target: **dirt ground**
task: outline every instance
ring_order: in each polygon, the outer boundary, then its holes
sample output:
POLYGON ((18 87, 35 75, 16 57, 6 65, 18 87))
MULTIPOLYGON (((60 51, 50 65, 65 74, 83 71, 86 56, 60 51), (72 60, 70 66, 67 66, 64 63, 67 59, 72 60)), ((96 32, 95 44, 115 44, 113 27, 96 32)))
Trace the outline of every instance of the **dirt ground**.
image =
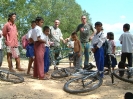
MULTIPOLYGON (((103 82, 102 86, 97 89, 93 91, 81 94, 70 94, 63 91, 63 87, 64 83, 70 78, 55 79, 45 80, 40 80, 34 79, 33 80, 32 75, 26 75, 26 71, 22 72, 18 72, 18 71, 16 72, 20 74, 24 77, 25 81, 23 83, 15 84, 8 82, 0 81, 0 99, 123 99, 125 93, 128 92, 133 92, 133 84, 127 83, 120 80, 116 78, 115 79, 115 84, 113 85, 109 76, 107 74, 103 80, 103 82)), ((21 60, 21 66, 27 70, 27 68, 28 60, 21 60)), ((4 61, 1 69, 8 69, 6 60, 4 61)), ((60 66, 66 67, 70 65, 68 64, 60 64, 60 66)), ((54 71, 53 70, 53 66, 50 67, 50 72, 54 71)), ((13 63, 14 65, 16 64, 14 63, 13 63)))

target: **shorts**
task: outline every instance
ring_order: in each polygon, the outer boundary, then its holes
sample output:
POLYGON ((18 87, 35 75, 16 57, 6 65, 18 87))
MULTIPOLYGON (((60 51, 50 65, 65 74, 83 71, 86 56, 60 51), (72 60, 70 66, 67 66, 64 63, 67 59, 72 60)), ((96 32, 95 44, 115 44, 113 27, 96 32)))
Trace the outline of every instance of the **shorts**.
POLYGON ((74 53, 73 52, 69 52, 69 61, 73 61, 73 57, 74 53))
MULTIPOLYGON (((109 55, 106 55, 105 59, 104 60, 104 65, 105 67, 109 67, 109 55)), ((112 62, 111 66, 114 67, 117 65, 117 61, 116 58, 115 58, 111 56, 111 62, 112 62)))
POLYGON ((11 53, 13 58, 18 58, 18 57, 20 54, 18 48, 19 47, 13 47, 7 46, 7 53, 11 53))
POLYGON ((34 44, 28 44, 28 46, 26 48, 27 52, 26 50, 26 57, 34 57, 34 44))

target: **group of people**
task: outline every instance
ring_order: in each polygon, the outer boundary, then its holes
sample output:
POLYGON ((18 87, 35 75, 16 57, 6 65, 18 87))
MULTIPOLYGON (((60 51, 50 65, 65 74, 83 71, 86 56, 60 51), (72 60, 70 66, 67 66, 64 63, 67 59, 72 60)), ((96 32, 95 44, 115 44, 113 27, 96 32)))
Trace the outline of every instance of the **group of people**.
MULTIPOLYGON (((81 24, 79 24, 74 32, 72 32, 70 37, 66 39, 63 39, 63 35, 59 27, 60 22, 57 18, 54 22, 54 26, 44 26, 43 28, 44 19, 41 17, 36 17, 35 21, 31 21, 31 28, 26 35, 26 39, 28 40, 28 44, 26 48, 27 52, 26 51, 26 56, 29 57, 29 62, 28 67, 27 74, 30 74, 30 68, 32 67, 32 63, 34 62, 33 69, 34 67, 33 73, 33 77, 41 80, 46 79, 48 79, 48 74, 50 63, 49 54, 51 45, 53 45, 54 49, 58 49, 60 46, 60 40, 64 43, 71 40, 74 41, 73 50, 74 52, 73 59, 75 68, 78 70, 82 68, 82 57, 84 54, 84 69, 88 68, 89 64, 89 52, 90 48, 91 50, 94 54, 95 59, 97 68, 99 72, 103 72, 104 68, 104 66, 109 66, 108 61, 109 59, 108 54, 115 54, 115 50, 116 44, 115 46, 114 36, 113 32, 109 32, 107 33, 107 37, 104 35, 103 30, 102 23, 100 22, 96 22, 95 25, 96 32, 94 29, 91 24, 87 23, 87 18, 84 14, 81 17, 81 24), (106 55, 104 49, 103 44, 107 41, 108 43, 108 50, 106 55), (80 34, 79 39, 77 33, 80 32, 80 34), (91 44, 89 43, 91 40, 91 44)), ((0 32, 0 39, 2 34, 5 38, 5 42, 7 51, 7 59, 9 70, 12 72, 16 72, 13 68, 12 61, 12 57, 15 58, 16 62, 16 67, 19 71, 23 71, 24 69, 20 67, 20 62, 18 46, 18 32, 15 23, 14 24, 16 17, 16 13, 10 13, 8 17, 8 21, 4 26, 2 32, 1 34, 0 32)), ((121 35, 119 39, 122 45, 122 51, 121 60, 124 64, 126 62, 126 58, 128 59, 128 63, 131 68, 132 66, 132 55, 133 35, 129 32, 130 28, 130 24, 125 24, 124 23, 123 28, 124 33, 121 35)), ((117 62, 116 58, 112 57, 111 57, 112 63, 112 68, 113 70, 116 64, 117 66, 117 62)), ((59 56, 59 51, 56 51, 55 56, 56 60, 59 56)), ((101 77, 103 77, 103 73, 101 73, 101 77)), ((56 64, 59 65, 58 61, 56 64)), ((0 52, 1 54, 1 49, 0 52)))

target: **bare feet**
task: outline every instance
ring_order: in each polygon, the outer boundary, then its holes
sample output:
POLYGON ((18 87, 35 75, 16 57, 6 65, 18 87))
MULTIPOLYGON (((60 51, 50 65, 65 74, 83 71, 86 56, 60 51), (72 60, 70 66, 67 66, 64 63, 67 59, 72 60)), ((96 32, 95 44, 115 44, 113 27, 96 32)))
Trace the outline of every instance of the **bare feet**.
POLYGON ((32 75, 32 73, 28 72, 27 71, 27 75, 32 75))
POLYGON ((9 69, 10 72, 17 72, 13 69, 9 69))
POLYGON ((39 78, 39 80, 49 80, 49 78, 47 77, 43 77, 45 78, 39 78))
POLYGON ((22 68, 17 68, 18 71, 26 71, 22 68))
POLYGON ((44 74, 50 76, 48 75, 51 75, 47 72, 47 73, 44 74))

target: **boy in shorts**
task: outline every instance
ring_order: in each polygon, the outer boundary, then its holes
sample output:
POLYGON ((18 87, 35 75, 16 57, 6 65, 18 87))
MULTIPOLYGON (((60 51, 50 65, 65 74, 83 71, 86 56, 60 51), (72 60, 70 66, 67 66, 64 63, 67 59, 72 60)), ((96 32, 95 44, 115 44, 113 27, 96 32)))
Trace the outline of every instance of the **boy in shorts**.
POLYGON ((75 32, 74 31, 71 35, 71 36, 74 41, 74 49, 73 62, 76 69, 77 70, 81 69, 80 63, 81 61, 81 54, 82 52, 81 48, 81 44, 79 40, 78 39, 77 33, 75 32))

